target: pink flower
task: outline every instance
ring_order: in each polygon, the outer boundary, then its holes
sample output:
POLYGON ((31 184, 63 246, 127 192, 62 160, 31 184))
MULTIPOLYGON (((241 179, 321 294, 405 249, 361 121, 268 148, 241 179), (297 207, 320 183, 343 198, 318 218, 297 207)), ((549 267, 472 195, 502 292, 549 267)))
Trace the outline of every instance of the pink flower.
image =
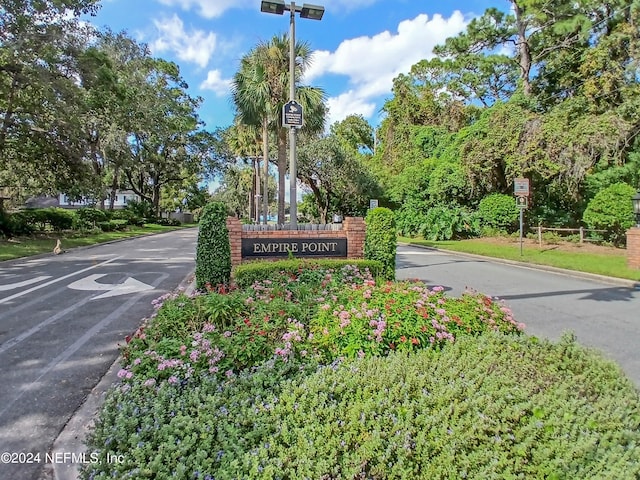
POLYGON ((168 382, 171 384, 177 384, 178 382, 178 378, 174 376, 170 376, 168 379, 168 382))

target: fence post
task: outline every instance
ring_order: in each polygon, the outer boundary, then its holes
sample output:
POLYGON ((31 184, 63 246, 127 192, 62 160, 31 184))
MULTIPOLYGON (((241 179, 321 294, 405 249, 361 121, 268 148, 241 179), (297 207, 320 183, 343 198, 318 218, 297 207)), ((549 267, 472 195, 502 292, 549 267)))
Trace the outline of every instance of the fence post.
POLYGON ((540 223, 537 228, 538 228, 538 240, 539 246, 541 249, 542 245, 542 227, 540 223))
POLYGON ((579 230, 580 232, 580 243, 581 245, 584 241, 584 227, 581 226, 579 230))

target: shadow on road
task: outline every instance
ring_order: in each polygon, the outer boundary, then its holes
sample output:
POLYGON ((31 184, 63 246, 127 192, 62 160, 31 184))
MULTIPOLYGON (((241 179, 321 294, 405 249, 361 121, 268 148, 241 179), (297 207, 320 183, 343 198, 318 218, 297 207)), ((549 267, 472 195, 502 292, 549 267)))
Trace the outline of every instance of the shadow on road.
POLYGON ((500 295, 499 298, 506 300, 513 300, 551 297, 567 295, 575 295, 586 294, 577 300, 592 300, 602 302, 606 302, 629 301, 634 300, 634 290, 626 287, 609 287, 607 288, 599 288, 576 290, 562 290, 545 292, 525 293, 509 295, 500 295))

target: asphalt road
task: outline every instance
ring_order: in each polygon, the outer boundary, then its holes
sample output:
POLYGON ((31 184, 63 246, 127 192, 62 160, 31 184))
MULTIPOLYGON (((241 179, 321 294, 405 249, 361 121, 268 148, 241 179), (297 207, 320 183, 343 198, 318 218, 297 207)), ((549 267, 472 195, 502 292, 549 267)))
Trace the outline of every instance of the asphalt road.
POLYGON ((45 467, 54 441, 61 430, 119 354, 118 346, 153 310, 151 300, 174 289, 193 271, 197 229, 187 229, 87 248, 77 249, 58 256, 49 255, 0 263, 0 456, 0 479, 34 479, 46 477, 45 467))
POLYGON ((414 247, 401 246, 397 249, 397 279, 417 278, 432 286, 441 285, 453 296, 459 295, 468 287, 485 294, 503 299, 513 311, 515 319, 526 324, 526 333, 556 341, 565 332, 573 332, 582 345, 594 347, 619 364, 630 379, 640 388, 640 290, 581 278, 495 262, 488 259, 480 259, 414 247))

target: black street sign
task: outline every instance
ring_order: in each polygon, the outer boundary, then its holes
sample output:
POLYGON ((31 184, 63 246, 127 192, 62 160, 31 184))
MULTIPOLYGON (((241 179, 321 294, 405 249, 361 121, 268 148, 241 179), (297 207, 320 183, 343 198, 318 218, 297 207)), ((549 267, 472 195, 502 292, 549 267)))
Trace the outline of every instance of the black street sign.
POLYGON ((241 254, 242 258, 276 257, 288 257, 290 252, 294 257, 347 257, 347 238, 273 238, 269 239, 251 238, 243 238, 241 244, 241 254))
POLYGON ((303 111, 302 107, 298 102, 294 101, 288 101, 283 107, 283 126, 288 127, 303 127, 303 111))

